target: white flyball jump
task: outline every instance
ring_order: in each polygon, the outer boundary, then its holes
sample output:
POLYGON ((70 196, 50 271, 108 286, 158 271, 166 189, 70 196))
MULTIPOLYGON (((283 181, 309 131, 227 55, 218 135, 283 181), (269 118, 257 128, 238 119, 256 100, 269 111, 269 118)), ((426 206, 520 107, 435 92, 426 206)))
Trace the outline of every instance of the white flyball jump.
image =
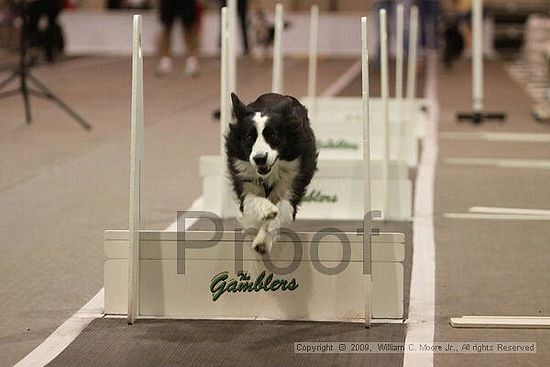
MULTIPOLYGON (((142 229, 141 221, 143 166, 143 87, 141 41, 141 15, 135 15, 134 20, 132 86, 132 110, 129 230, 109 230, 105 232, 105 314, 127 315, 129 324, 140 318, 243 319, 318 320, 363 322, 368 327, 372 321, 384 322, 403 318, 403 285, 404 235, 400 233, 371 234, 369 178, 369 128, 368 57, 366 53, 366 18, 362 19, 363 43, 363 98, 364 156, 362 168, 364 192, 363 200, 364 224, 361 232, 345 233, 333 229, 316 233, 284 233, 269 257, 261 257, 250 248, 251 237, 236 231, 149 231, 142 229)), ((227 9, 222 11, 222 32, 228 31, 227 9)), ((225 35, 221 38, 226 42, 229 38, 225 35)))
MULTIPOLYGON (((319 170, 313 179, 300 210, 300 219, 310 219, 361 220, 363 215, 363 207, 355 198, 362 193, 362 108, 361 98, 316 98, 317 46, 319 15, 318 6, 313 6, 311 10, 308 97, 304 102, 309 108, 311 122, 318 140, 320 153, 319 170), (329 120, 319 120, 314 117, 322 108, 319 119, 329 116, 329 120), (349 145, 338 145, 340 141, 349 141, 349 145), (319 103, 319 108, 312 107, 319 103)), ((393 220, 410 220, 412 216, 412 182, 408 176, 408 162, 398 157, 402 148, 411 152, 408 156, 417 158, 418 152, 415 119, 403 120, 397 124, 394 119, 384 124, 380 108, 374 111, 371 107, 372 122, 371 127, 370 151, 374 158, 371 162, 370 176, 371 180, 373 207, 382 211, 382 218, 393 220), (390 129, 390 135, 383 133, 390 129)), ((200 160, 200 173, 203 180, 204 207, 225 218, 237 217, 239 213, 234 201, 227 178, 222 175, 225 170, 223 139, 220 139, 220 156, 202 156, 200 160)), ((273 90, 282 91, 283 70, 282 33, 284 27, 282 6, 278 4, 275 17, 275 40, 273 60, 273 90)), ((221 110, 227 117, 221 117, 220 126, 221 138, 225 134, 231 114, 230 99, 230 83, 224 80, 231 77, 223 76, 223 72, 231 68, 222 66, 228 62, 223 48, 228 47, 230 56, 235 46, 231 41, 234 36, 222 37, 222 50, 221 110), (223 43, 225 39, 229 40, 228 44, 223 43)), ((389 105, 389 115, 400 116, 404 103, 400 100, 387 98, 375 99, 377 106, 389 105)), ((420 103, 414 97, 415 75, 407 75, 407 111, 415 110, 420 103)), ((410 16, 412 29, 417 23, 417 12, 415 7, 410 16)), ((415 74, 416 59, 409 58, 409 69, 415 74)), ((416 42, 410 42, 409 54, 416 55, 416 42)), ((412 39, 416 41, 416 31, 411 29, 412 39)), ((386 64, 386 87, 388 77, 386 64)), ((229 26, 228 33, 233 32, 229 26)))
MULTIPOLYGON (((389 98, 390 148, 390 160, 405 161, 412 167, 417 165, 419 153, 418 146, 418 139, 423 138, 430 105, 425 99, 418 99, 414 98, 416 79, 416 55, 417 41, 418 11, 416 7, 412 7, 409 16, 410 30, 409 37, 407 85, 406 89, 414 110, 410 113, 409 109, 402 102, 403 87, 404 41, 404 14, 402 6, 398 6, 396 54, 396 88, 395 98, 389 98)), ((360 158, 361 154, 358 150, 360 142, 357 138, 360 134, 361 108, 360 97, 350 97, 316 96, 314 89, 308 87, 308 95, 303 100, 310 112, 310 118, 315 129, 319 136, 321 152, 321 157, 343 156, 360 158)), ((384 159, 385 153, 384 143, 387 138, 378 138, 384 136, 385 132, 384 125, 382 118, 374 118, 370 128, 373 135, 372 156, 374 161, 384 159)), ((315 85, 317 70, 315 61, 317 56, 317 29, 312 26, 318 23, 318 14, 312 11, 311 18, 310 47, 310 69, 308 75, 308 86, 315 85)), ((371 114, 378 117, 382 115, 385 102, 380 98, 371 98, 371 114)))

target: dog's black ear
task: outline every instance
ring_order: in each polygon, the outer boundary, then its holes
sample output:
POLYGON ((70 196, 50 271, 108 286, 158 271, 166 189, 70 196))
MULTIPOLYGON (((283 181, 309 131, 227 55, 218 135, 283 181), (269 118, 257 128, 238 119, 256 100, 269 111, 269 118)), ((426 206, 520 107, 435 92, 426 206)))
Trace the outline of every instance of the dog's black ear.
POLYGON ((233 111, 237 120, 238 121, 242 120, 248 113, 249 115, 249 110, 247 107, 239 98, 235 93, 231 93, 231 97, 233 106, 233 111))
POLYGON ((283 100, 278 103, 273 109, 273 111, 277 112, 288 118, 291 121, 301 124, 305 123, 307 120, 307 110, 299 101, 294 98, 290 96, 286 96, 283 100))
POLYGON ((281 114, 285 116, 289 116, 290 115, 292 111, 293 103, 292 99, 288 97, 284 97, 281 101, 272 108, 273 111, 281 114))

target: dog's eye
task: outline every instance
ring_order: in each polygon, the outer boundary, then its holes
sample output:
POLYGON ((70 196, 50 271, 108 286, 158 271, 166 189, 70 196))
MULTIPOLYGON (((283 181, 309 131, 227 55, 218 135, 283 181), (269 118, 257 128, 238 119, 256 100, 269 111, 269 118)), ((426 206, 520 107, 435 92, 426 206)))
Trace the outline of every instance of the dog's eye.
POLYGON ((246 137, 247 141, 251 142, 255 140, 256 137, 254 131, 252 131, 248 133, 246 137))
POLYGON ((277 131, 271 129, 267 130, 267 128, 264 132, 264 136, 268 139, 275 141, 279 139, 279 135, 277 131))

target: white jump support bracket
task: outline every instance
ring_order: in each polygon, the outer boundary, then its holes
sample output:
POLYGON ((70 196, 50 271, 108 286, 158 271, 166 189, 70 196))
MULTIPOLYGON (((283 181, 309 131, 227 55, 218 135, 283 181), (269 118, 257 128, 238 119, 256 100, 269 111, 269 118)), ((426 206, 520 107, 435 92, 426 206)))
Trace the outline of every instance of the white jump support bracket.
POLYGON ((414 127, 416 124, 416 102, 415 98, 416 88, 416 68, 417 56, 418 34, 418 10, 417 6, 412 6, 410 11, 409 28, 408 55, 406 96, 407 102, 407 112, 409 117, 407 122, 405 125, 405 142, 414 141, 414 127))
POLYGON ((229 71, 228 69, 229 77, 229 88, 230 92, 236 93, 237 89, 237 57, 236 48, 237 38, 236 34, 237 12, 237 0, 228 0, 227 4, 228 6, 228 26, 229 42, 230 47, 228 47, 229 71))
POLYGON ((281 3, 277 3, 275 11, 275 26, 274 35, 273 58, 272 90, 273 93, 277 93, 282 94, 284 89, 283 70, 283 60, 282 39, 284 26, 283 15, 283 6, 281 3))
POLYGON ((317 5, 312 5, 310 12, 310 29, 308 71, 308 84, 307 95, 311 105, 309 109, 310 115, 310 120, 314 121, 316 117, 316 113, 317 105, 316 107, 317 71, 318 36, 319 28, 319 9, 317 5))
POLYGON ((143 72, 142 31, 142 15, 133 15, 133 42, 132 65, 132 90, 131 113, 131 140, 130 163, 130 172, 129 223, 128 269, 128 302, 127 321, 132 325, 139 314, 139 276, 140 238, 141 222, 143 166, 144 126, 143 72))
POLYGON ((370 327, 372 316, 372 265, 371 242, 371 230, 372 226, 371 215, 371 204, 370 169, 370 133, 369 110, 369 69, 368 46, 368 36, 367 17, 361 17, 361 24, 362 52, 362 109, 363 131, 363 180, 364 184, 363 191, 363 209, 364 213, 363 220, 363 242, 365 257, 365 321, 365 326, 370 327))
MULTIPOLYGON (((232 57, 234 46, 232 29, 231 25, 234 21, 235 13, 230 11, 231 8, 223 7, 221 11, 221 59, 220 82, 220 155, 222 159, 223 172, 225 172, 226 155, 224 141, 225 143, 225 135, 229 127, 230 122, 232 118, 232 111, 230 99, 230 95, 232 86, 232 80, 236 75, 231 73, 232 57)), ((227 215, 227 211, 225 205, 229 196, 228 190, 228 185, 224 186, 220 193, 221 197, 221 205, 219 211, 219 215, 223 218, 227 215)), ((233 73, 236 71, 233 68, 233 73)))
POLYGON ((381 86, 382 114, 382 119, 384 127, 383 132, 383 139, 384 143, 383 154, 383 198, 382 217, 385 218, 387 216, 389 199, 388 186, 389 182, 388 175, 388 163, 390 155, 390 141, 389 106, 388 100, 389 94, 389 81, 388 58, 388 45, 387 22, 387 17, 385 8, 379 11, 380 37, 381 86))
POLYGON ((480 124, 485 120, 498 120, 502 122, 507 118, 504 112, 485 112, 483 101, 483 5, 482 0, 473 0, 472 7, 472 81, 472 112, 459 112, 457 115, 458 121, 469 120, 476 124, 480 124))
POLYGON ((404 35, 404 7, 402 4, 398 4, 396 10, 396 61, 395 98, 400 101, 403 97, 403 79, 404 57, 403 53, 404 35))
MULTIPOLYGON (((405 156, 409 148, 407 145, 409 141, 402 138, 409 138, 406 135, 406 128, 405 115, 403 109, 404 106, 403 101, 403 80, 404 58, 404 7, 402 4, 398 4, 396 8, 396 34, 395 53, 396 57, 395 70, 395 98, 397 109, 392 111, 394 115, 397 114, 397 118, 399 121, 399 125, 400 129, 397 141, 393 141, 394 144, 398 144, 399 148, 399 156, 405 156)), ((415 142, 414 137, 411 141, 415 142)))

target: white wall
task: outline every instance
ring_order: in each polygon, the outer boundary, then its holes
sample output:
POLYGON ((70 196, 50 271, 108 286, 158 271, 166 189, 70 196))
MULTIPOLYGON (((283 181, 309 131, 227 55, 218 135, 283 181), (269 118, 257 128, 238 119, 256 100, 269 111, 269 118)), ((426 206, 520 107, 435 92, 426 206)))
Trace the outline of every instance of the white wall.
MULTIPOLYGON (((131 54, 132 11, 69 10, 62 13, 60 20, 64 28, 67 54, 96 54, 100 53, 126 55, 131 54)), ((320 19, 319 50, 319 55, 342 56, 359 56, 361 47, 360 32, 360 19, 361 13, 321 13, 320 19)), ((283 41, 285 55, 306 55, 308 51, 309 21, 309 13, 305 12, 287 13, 285 19, 291 23, 291 27, 284 31, 283 41)), ((202 38, 202 52, 206 55, 217 55, 218 49, 219 14, 215 12, 209 12, 205 14, 202 38)), ((143 41, 145 54, 154 54, 156 49, 156 41, 160 28, 156 11, 144 11, 143 16, 144 39, 143 41)), ((175 28, 173 44, 175 53, 181 53, 183 49, 180 30, 175 28)), ((377 35, 371 32, 371 40, 377 35)), ((370 28, 374 31, 373 22, 370 28)), ((375 46, 372 40, 370 46, 375 46)))

